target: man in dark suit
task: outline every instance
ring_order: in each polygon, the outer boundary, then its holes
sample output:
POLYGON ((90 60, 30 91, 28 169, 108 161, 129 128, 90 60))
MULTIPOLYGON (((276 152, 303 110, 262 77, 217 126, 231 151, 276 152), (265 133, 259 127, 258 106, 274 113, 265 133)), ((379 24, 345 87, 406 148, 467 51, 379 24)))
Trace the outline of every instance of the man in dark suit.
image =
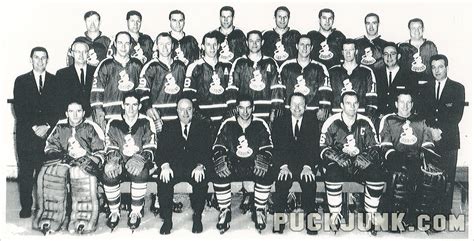
POLYGON ((435 142, 435 151, 442 156, 442 160, 440 164, 446 173, 447 177, 447 189, 445 206, 443 207, 445 214, 451 213, 454 184, 456 170, 458 150, 460 147, 460 134, 458 125, 462 118, 464 109, 465 95, 465 90, 463 85, 454 81, 447 77, 448 67, 448 58, 444 55, 438 54, 431 57, 430 62, 435 81, 428 83, 426 88, 422 90, 421 100, 425 101, 423 102, 421 115, 426 119, 428 127, 431 127, 433 138, 435 142))
POLYGON ((67 107, 67 104, 74 100, 79 100, 84 107, 85 117, 89 117, 91 115, 90 96, 93 78, 96 67, 87 64, 87 57, 89 49, 88 44, 80 39, 76 39, 71 47, 71 53, 74 61, 72 65, 57 71, 56 77, 61 87, 62 99, 61 108, 66 111, 67 107))
MULTIPOLYGON (((316 166, 319 162, 319 139, 320 133, 319 128, 319 123, 314 113, 305 112, 306 108, 306 100, 303 94, 298 92, 290 95, 290 112, 281 117, 276 120, 272 129, 272 137, 274 144, 274 149, 275 153, 274 158, 275 164, 280 170, 275 185, 276 189, 275 196, 276 212, 285 212, 285 208, 287 197, 293 181, 299 181, 302 191, 302 206, 306 214, 313 212, 315 207, 316 183, 315 178, 316 166)), ((283 233, 284 225, 278 227, 274 227, 273 232, 283 233)), ((308 234, 317 234, 317 231, 306 230, 308 234)))
POLYGON ((381 68, 375 71, 377 82, 378 111, 381 116, 396 112, 397 110, 395 106, 397 91, 405 90, 413 90, 416 85, 416 80, 412 79, 410 72, 407 69, 400 67, 399 63, 400 55, 397 45, 392 42, 388 42, 383 49, 383 59, 385 68, 381 68))
POLYGON ((32 190, 35 183, 36 176, 45 158, 44 154, 45 140, 59 118, 60 112, 57 107, 57 85, 55 76, 45 71, 48 61, 48 51, 43 47, 36 47, 31 50, 30 56, 33 70, 20 76, 15 80, 14 89, 14 110, 16 118, 16 146, 18 158, 18 177, 21 209, 20 214, 20 218, 27 218, 31 216, 31 208, 33 203, 32 194, 32 190))
POLYGON ((190 97, 181 96, 177 102, 177 111, 179 119, 173 120, 165 123, 162 133, 159 136, 159 142, 156 156, 157 165, 160 169, 158 185, 158 192, 159 202, 161 206, 161 216, 165 220, 160 230, 160 234, 169 234, 173 225, 172 220, 173 188, 176 183, 183 182, 188 182, 192 187, 193 192, 190 194, 191 204, 193 211, 193 220, 192 233, 201 233, 203 229, 201 219, 201 215, 205 205, 205 199, 208 188, 208 179, 207 170, 210 168, 209 163, 211 156, 211 147, 212 141, 210 127, 210 122, 194 117, 194 108, 190 97))

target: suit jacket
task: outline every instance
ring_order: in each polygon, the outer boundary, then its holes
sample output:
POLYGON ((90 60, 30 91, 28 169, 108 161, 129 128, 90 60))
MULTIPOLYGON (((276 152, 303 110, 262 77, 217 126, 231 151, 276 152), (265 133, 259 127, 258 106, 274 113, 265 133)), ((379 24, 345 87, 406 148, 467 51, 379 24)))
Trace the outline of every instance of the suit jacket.
POLYGON ((459 149, 460 145, 460 134, 458 125, 462 118, 464 109, 465 97, 465 90, 463 85, 448 78, 442 92, 439 100, 436 100, 436 81, 430 82, 426 85, 426 88, 422 90, 421 96, 421 100, 423 100, 421 111, 422 116, 426 119, 428 126, 441 129, 442 133, 440 141, 435 142, 435 146, 441 150, 448 150, 459 149))
POLYGON ((71 66, 58 70, 56 74, 56 77, 60 86, 62 94, 61 97, 61 109, 63 113, 67 110, 67 104, 72 100, 78 100, 83 103, 83 107, 86 112, 86 116, 90 116, 91 112, 90 101, 90 96, 94 73, 96 69, 96 67, 89 65, 87 65, 85 76, 85 86, 82 86, 80 82, 79 76, 73 64, 71 66))
POLYGON ((392 82, 390 86, 388 86, 387 69, 384 67, 375 71, 377 83, 376 81, 377 89, 378 109, 379 113, 385 115, 391 113, 396 112, 395 102, 397 98, 397 92, 403 89, 408 89, 414 93, 412 97, 415 102, 416 98, 416 94, 412 91, 415 91, 417 83, 410 71, 404 68, 400 67, 400 68, 396 75, 392 75, 392 82))
POLYGON ((292 172, 298 171, 302 169, 305 164, 314 169, 315 165, 319 164, 319 138, 320 136, 319 123, 314 112, 310 112, 306 111, 303 117, 300 129, 300 134, 296 141, 293 134, 294 125, 292 127, 291 113, 287 112, 281 117, 275 120, 272 129, 272 138, 274 145, 274 153, 273 157, 277 169, 286 164, 292 172))
POLYGON ((187 140, 183 137, 179 118, 165 123, 162 131, 158 138, 158 146, 155 158, 158 167, 167 162, 169 163, 171 168, 176 171, 177 170, 188 171, 194 169, 198 163, 203 164, 207 169, 212 167, 210 165, 212 140, 211 136, 210 125, 207 121, 196 118, 193 118, 188 131, 188 136, 187 140))
POLYGON ((21 155, 25 153, 44 153, 45 139, 42 139, 35 135, 32 129, 33 125, 43 125, 48 124, 50 127, 49 132, 51 132, 59 118, 58 104, 57 83, 55 76, 47 72, 45 74, 45 78, 42 93, 40 94, 36 83, 33 71, 31 71, 16 78, 14 86, 14 102, 13 106, 16 119, 16 145, 18 154, 21 155))

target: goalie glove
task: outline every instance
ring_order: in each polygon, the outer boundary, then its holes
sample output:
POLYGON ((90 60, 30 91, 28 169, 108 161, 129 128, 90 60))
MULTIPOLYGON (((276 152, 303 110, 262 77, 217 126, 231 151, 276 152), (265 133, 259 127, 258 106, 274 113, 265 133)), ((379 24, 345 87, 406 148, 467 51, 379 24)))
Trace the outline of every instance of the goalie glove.
POLYGON ((223 150, 217 150, 214 154, 213 158, 214 166, 215 171, 218 176, 222 178, 228 177, 231 174, 230 169, 230 164, 228 160, 227 156, 223 150))
POLYGON ((122 170, 122 168, 121 163, 122 159, 119 153, 115 151, 108 153, 106 157, 106 163, 104 167, 104 172, 108 177, 112 177, 113 178, 121 174, 122 170))
POLYGON ((356 156, 355 161, 355 165, 357 168, 361 170, 365 170, 368 166, 372 164, 377 163, 380 161, 380 156, 377 148, 376 147, 372 147, 362 152, 358 155, 356 156))
POLYGON ((333 162, 344 168, 349 166, 352 162, 352 159, 349 154, 345 153, 341 151, 336 150, 332 148, 328 148, 327 150, 323 152, 323 158, 328 164, 332 162, 333 162))
POLYGON ((256 173, 260 172, 264 172, 262 176, 266 174, 270 166, 270 157, 266 156, 268 155, 261 154, 257 154, 255 160, 255 171, 256 173))
POLYGON ((84 156, 74 160, 71 164, 74 166, 79 166, 81 170, 89 174, 97 177, 100 173, 102 166, 100 159, 94 156, 84 156))

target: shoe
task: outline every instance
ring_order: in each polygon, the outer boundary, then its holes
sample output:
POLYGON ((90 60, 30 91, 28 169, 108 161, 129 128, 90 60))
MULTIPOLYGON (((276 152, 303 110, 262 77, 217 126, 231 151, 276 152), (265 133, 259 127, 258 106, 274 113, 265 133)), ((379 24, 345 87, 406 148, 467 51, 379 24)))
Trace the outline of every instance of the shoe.
POLYGON ((20 214, 19 212, 19 217, 22 218, 30 218, 32 216, 32 212, 31 209, 21 209, 20 214))
POLYGON ((107 220, 106 225, 113 231, 118 224, 120 220, 120 213, 118 212, 111 212, 108 217, 107 220))
POLYGON ((160 234, 165 235, 170 234, 171 230, 173 226, 172 220, 170 219, 165 219, 162 226, 161 226, 160 230, 160 234))
POLYGON ((156 194, 151 194, 151 200, 150 211, 155 215, 153 216, 157 216, 160 212, 160 205, 156 194))
POLYGON ((192 233, 201 233, 203 231, 202 216, 197 214, 193 214, 193 220, 192 233))
POLYGON ((222 234, 227 231, 230 227, 231 216, 231 212, 230 208, 225 208, 220 210, 220 213, 218 217, 218 222, 216 226, 217 228, 220 232, 222 234))

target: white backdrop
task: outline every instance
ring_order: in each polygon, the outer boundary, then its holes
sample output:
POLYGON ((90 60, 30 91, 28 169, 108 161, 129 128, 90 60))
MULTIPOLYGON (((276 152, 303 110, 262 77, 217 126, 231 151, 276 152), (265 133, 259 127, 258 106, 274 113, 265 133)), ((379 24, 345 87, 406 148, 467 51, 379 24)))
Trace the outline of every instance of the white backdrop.
MULTIPOLYGON (((273 11, 278 6, 285 5, 291 10, 290 27, 305 33, 319 27, 317 16, 319 9, 327 7, 335 11, 335 27, 343 32, 348 37, 355 38, 363 35, 365 31, 363 19, 368 12, 378 13, 380 17, 379 32, 384 39, 396 42, 404 41, 409 38, 407 23, 409 19, 416 17, 422 18, 425 23, 425 37, 436 43, 439 52, 447 55, 449 59, 449 76, 465 85, 467 94, 467 101, 471 101, 472 85, 472 56, 472 5, 467 1, 411 1, 322 1, 318 2, 304 1, 178 1, 154 2, 147 0, 89 1, 36 1, 14 0, 3 12, 4 20, 1 27, 7 32, 0 40, 3 55, 0 74, 2 81, 1 95, 2 131, 2 145, 3 163, 9 167, 0 169, 9 176, 15 175, 16 162, 13 137, 14 121, 10 104, 6 104, 6 99, 12 98, 14 81, 17 76, 31 70, 29 54, 32 47, 43 46, 49 50, 50 60, 47 70, 53 74, 59 69, 65 67, 66 51, 74 38, 83 34, 85 30, 83 15, 87 10, 96 10, 101 14, 102 22, 101 31, 112 39, 117 31, 126 30, 125 12, 134 9, 140 11, 143 15, 142 32, 149 34, 154 39, 158 33, 169 30, 168 13, 174 9, 181 9, 186 15, 185 33, 194 35, 199 43, 204 33, 219 26, 219 9, 225 5, 232 5, 236 11, 234 23, 245 32, 255 29, 262 30, 270 29, 274 26, 273 11)), ((474 145, 470 139, 471 127, 466 123, 472 123, 472 107, 467 107, 461 126, 462 146, 458 165, 467 165, 469 158, 466 147, 474 145)))

